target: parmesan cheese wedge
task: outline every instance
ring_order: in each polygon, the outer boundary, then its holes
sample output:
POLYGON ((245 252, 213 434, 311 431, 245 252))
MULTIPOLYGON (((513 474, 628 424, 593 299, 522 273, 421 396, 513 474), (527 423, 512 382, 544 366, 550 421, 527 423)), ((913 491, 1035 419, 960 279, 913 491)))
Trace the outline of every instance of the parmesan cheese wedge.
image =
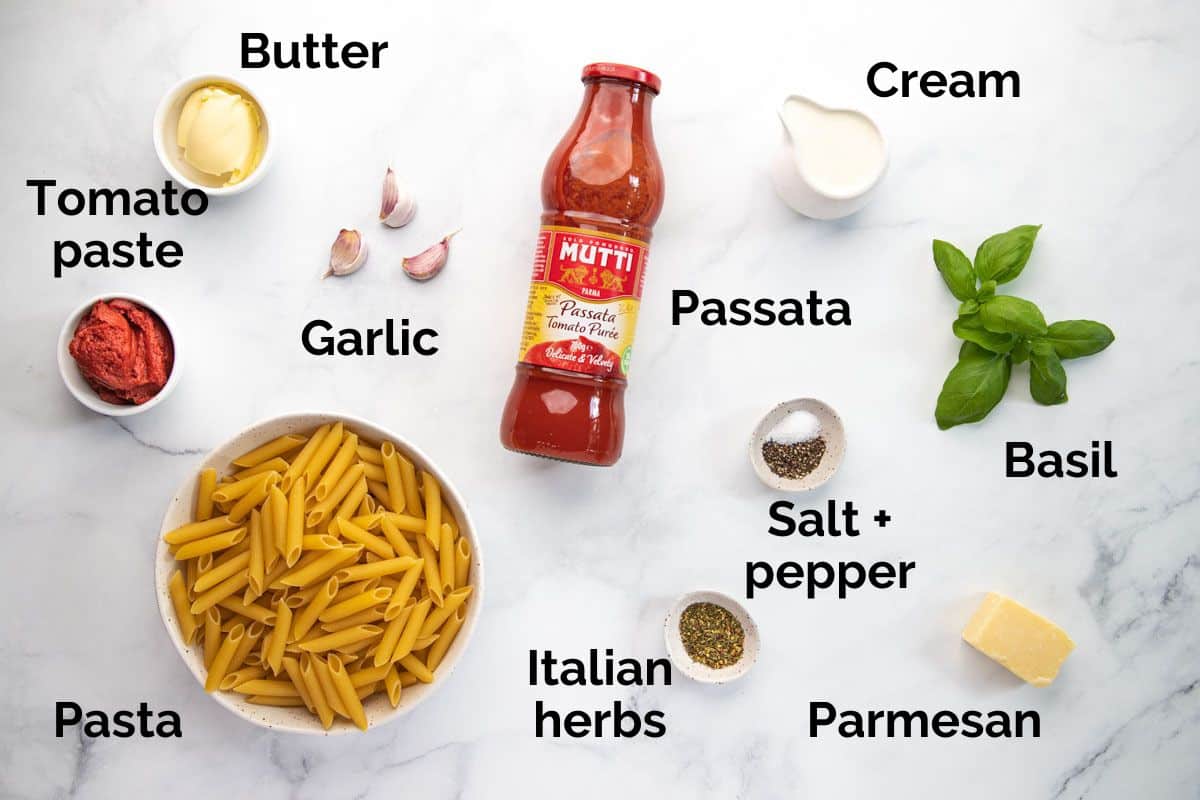
POLYGON ((1076 645, 1065 632, 1052 622, 1011 599, 996 593, 989 593, 963 630, 962 637, 966 642, 1028 683, 1041 687, 1048 686, 1056 677, 1062 664, 1076 645))

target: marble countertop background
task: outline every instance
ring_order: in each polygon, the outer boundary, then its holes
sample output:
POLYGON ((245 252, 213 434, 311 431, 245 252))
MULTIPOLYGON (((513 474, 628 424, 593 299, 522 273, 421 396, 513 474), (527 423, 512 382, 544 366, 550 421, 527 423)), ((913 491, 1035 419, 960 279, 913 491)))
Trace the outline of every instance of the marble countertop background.
POLYGON ((0 331, 0 531, 0 796, 7 798, 249 797, 908 798, 1200 798, 1200 392, 1197 180, 1200 176, 1200 8, 1188 2, 822 3, 745 2, 723 9, 616 1, 587 7, 547 3, 4 3, 0 16, 4 74, 0 207, 7 249, 0 331), (488 598, 476 638, 445 690, 396 725, 327 741, 273 734, 241 722, 209 700, 173 652, 154 607, 151 554, 170 493, 209 449, 254 421, 305 408, 360 414, 412 437, 456 479, 487 542, 488 598), (624 60, 658 71, 665 84, 653 114, 669 185, 641 314, 624 459, 606 472, 534 460, 502 451, 495 434, 515 354, 538 215, 540 168, 579 103, 578 68, 591 60, 624 60), (948 329, 955 307, 930 263, 930 238, 949 238, 969 252, 988 234, 1022 223, 1045 224, 1029 269, 1010 290, 1037 300, 1051 318, 1091 317, 1111 324, 1119 339, 1104 355, 1068 364, 1070 404, 1036 407, 1020 370, 1006 400, 984 424, 939 433, 931 409, 957 346, 948 329), (678 593, 704 587, 741 595, 746 560, 916 560, 912 588, 811 600, 779 589, 747 602, 764 638, 760 663, 737 685, 569 690, 527 686, 529 648, 577 657, 593 646, 640 658, 662 655, 661 617, 678 593), (149 128, 158 97, 182 75, 212 71, 238 74, 258 90, 271 112, 279 152, 263 184, 194 218, 37 217, 27 178, 55 178, 61 186, 162 186, 149 128), (121 290, 149 297, 175 315, 186 356, 179 390, 158 409, 124 422, 91 414, 69 397, 56 372, 54 345, 66 314, 90 296, 121 290), (775 198, 765 173, 779 101, 791 91, 874 114, 890 141, 891 169, 870 207, 849 220, 823 224, 796 217, 775 198), (780 399, 819 396, 841 412, 849 454, 834 481, 801 501, 847 500, 894 515, 892 526, 849 540, 780 540, 765 534, 772 494, 752 476, 744 446, 756 419, 780 399), (1037 709, 1044 729, 1036 741, 809 738, 807 702, 820 699, 851 709, 1037 709), (1028 688, 960 642, 959 629, 987 590, 1005 591, 1062 624, 1079 645, 1052 688, 1028 688), (670 324, 670 291, 679 287, 717 298, 821 295, 850 301, 852 327, 720 328, 670 324), (240 31, 390 41, 381 70, 238 71, 240 31), (1021 99, 874 99, 863 75, 879 59, 913 69, 1018 69, 1021 99), (440 331, 436 358, 316 358, 300 350, 299 329, 316 316, 340 326, 379 326, 389 316, 440 331), (134 238, 141 231, 184 244, 182 267, 50 275, 53 240, 134 238), (55 739, 54 702, 65 699, 110 712, 144 702, 182 714, 183 740, 55 739), (667 714, 663 739, 536 739, 532 732, 537 698, 560 710, 610 708, 614 700, 667 714), (1005 480, 1004 443, 1015 438, 1064 450, 1111 438, 1120 477, 1110 480, 1005 480), (421 210, 400 232, 375 227, 378 183, 389 161, 415 187, 421 210), (349 281, 317 281, 333 237, 341 226, 365 229, 373 249, 367 266, 349 281), (428 285, 408 281, 398 263, 461 225, 446 272, 428 285))

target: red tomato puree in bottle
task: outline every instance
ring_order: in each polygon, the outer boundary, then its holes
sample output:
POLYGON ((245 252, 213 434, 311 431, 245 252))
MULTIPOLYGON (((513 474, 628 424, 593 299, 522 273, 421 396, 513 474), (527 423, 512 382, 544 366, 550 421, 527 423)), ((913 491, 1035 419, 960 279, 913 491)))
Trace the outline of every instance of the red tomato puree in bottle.
POLYGON ((597 63, 583 69, 584 97, 576 118, 548 160, 542 179, 543 210, 515 379, 502 416, 500 439, 509 450, 593 465, 611 465, 620 458, 625 427, 623 402, 652 229, 663 205, 663 172, 653 140, 650 109, 661 85, 657 75, 626 65, 597 63))

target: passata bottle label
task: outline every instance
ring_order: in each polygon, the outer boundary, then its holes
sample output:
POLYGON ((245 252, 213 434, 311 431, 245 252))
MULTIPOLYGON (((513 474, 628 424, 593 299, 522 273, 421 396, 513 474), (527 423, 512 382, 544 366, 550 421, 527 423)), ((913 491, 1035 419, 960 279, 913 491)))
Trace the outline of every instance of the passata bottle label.
POLYGON ((542 226, 538 239, 519 357, 520 362, 598 376, 624 378, 628 373, 648 251, 647 243, 626 237, 562 226, 542 226))

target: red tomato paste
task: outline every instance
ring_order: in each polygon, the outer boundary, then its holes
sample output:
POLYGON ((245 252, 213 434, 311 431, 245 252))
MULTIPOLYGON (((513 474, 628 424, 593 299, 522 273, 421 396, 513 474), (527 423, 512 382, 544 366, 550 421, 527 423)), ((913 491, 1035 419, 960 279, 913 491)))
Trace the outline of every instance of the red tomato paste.
POLYGON ((81 374, 102 400, 116 404, 143 404, 161 392, 170 375, 174 360, 173 342, 164 324, 158 316, 142 306, 127 300, 97 301, 78 325, 69 346, 69 352, 76 361, 81 374))
POLYGON ((613 465, 621 454, 624 431, 624 398, 652 228, 663 205, 663 173, 653 139, 650 108, 661 87, 658 77, 644 70, 624 65, 601 63, 583 68, 584 98, 577 117, 547 162, 542 181, 543 212, 516 375, 501 421, 501 442, 511 450, 594 465, 613 465))

